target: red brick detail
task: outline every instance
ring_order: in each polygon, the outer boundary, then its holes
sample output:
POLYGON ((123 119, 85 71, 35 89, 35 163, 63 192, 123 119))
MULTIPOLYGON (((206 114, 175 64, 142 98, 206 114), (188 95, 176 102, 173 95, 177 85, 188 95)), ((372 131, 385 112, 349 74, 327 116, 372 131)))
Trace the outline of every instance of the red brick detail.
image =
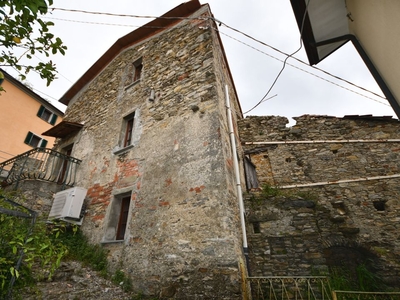
POLYGON ((159 206, 169 206, 169 202, 167 201, 160 201, 159 204, 159 206))
POLYGON ((178 77, 178 81, 180 81, 184 79, 189 77, 189 74, 187 73, 185 73, 183 74, 178 77))
POLYGON ((170 186, 172 184, 172 180, 173 179, 169 178, 165 180, 166 187, 170 186))
POLYGON ((233 168, 233 160, 231 159, 226 159, 226 163, 228 167, 229 168, 233 168))
POLYGON ((103 215, 97 215, 92 217, 92 220, 95 221, 103 220, 105 216, 106 215, 101 214, 103 215))
POLYGON ((206 186, 201 185, 203 186, 198 187, 190 188, 189 192, 190 190, 190 192, 195 191, 196 193, 197 194, 201 192, 205 187, 206 186))
POLYGON ((138 178, 141 174, 139 172, 139 168, 138 164, 136 160, 130 160, 128 161, 124 161, 122 162, 118 161, 117 164, 119 168, 119 172, 121 177, 138 176, 138 178))

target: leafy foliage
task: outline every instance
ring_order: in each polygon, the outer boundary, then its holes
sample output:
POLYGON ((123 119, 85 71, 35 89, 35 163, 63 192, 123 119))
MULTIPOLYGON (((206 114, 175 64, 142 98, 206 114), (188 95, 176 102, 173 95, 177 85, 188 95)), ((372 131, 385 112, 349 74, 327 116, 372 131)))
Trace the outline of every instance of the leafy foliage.
MULTIPOLYGON (((46 80, 48 85, 55 79, 56 73, 56 68, 53 62, 50 60, 46 62, 39 62, 35 65, 24 65, 20 62, 22 58, 32 59, 35 54, 39 53, 48 57, 52 54, 60 53, 64 55, 67 48, 60 38, 54 36, 49 30, 55 23, 48 21, 41 20, 41 15, 47 14, 51 5, 53 4, 53 0, 0 0, 0 45, 2 48, 0 58, 0 66, 9 66, 14 68, 27 74, 32 70, 36 71, 42 78, 46 80), (15 51, 21 49, 21 54, 17 55, 15 51)), ((22 79, 25 79, 25 75, 21 74, 22 79)))
MULTIPOLYGON (((64 227, 56 225, 48 227, 44 221, 39 219, 33 225, 32 218, 23 218, 4 213, 0 213, 0 297, 5 296, 8 291, 8 287, 13 277, 17 286, 20 285, 25 285, 30 281, 40 279, 46 277, 50 279, 56 269, 59 265, 62 257, 67 253, 67 249, 57 238, 62 231, 64 231, 64 227), (17 262, 22 258, 20 266, 17 262), (35 272, 31 271, 35 268, 35 272)), ((4 197, 0 195, 0 207, 7 210, 16 212, 17 208, 6 201, 4 197)), ((18 212, 29 213, 28 211, 18 206, 18 212)))
POLYGON ((69 249, 68 254, 65 258, 68 259, 80 261, 89 266, 98 271, 105 277, 107 276, 107 268, 108 264, 107 259, 107 251, 99 245, 94 245, 89 243, 85 235, 77 227, 73 227, 78 230, 72 231, 68 230, 59 236, 65 246, 69 249))

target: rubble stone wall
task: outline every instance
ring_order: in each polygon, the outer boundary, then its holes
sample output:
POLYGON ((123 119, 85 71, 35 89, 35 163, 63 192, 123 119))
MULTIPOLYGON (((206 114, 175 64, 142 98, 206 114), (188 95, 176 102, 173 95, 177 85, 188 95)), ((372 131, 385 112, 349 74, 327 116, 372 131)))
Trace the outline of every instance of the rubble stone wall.
MULTIPOLYGON (((88 210, 82 227, 92 243, 102 243, 109 251, 109 260, 113 269, 121 269, 132 278, 134 289, 148 295, 177 299, 200 298, 236 299, 241 298, 240 281, 241 244, 237 198, 226 117, 224 85, 228 84, 232 102, 236 111, 240 111, 239 106, 216 33, 212 28, 215 24, 202 18, 185 20, 123 51, 91 82, 72 100, 66 112, 65 121, 84 123, 83 129, 77 134, 58 141, 57 149, 61 150, 73 143, 72 156, 81 159, 77 185, 87 188, 88 210), (127 231, 125 241, 105 242, 112 206, 119 195, 131 194, 127 231), (128 149, 121 149, 123 117, 135 112, 133 136, 133 146, 128 149), (142 75, 140 81, 127 86, 129 64, 141 58, 143 64, 142 75), (155 97, 150 99, 152 89, 155 97)), ((206 4, 193 17, 211 16, 206 4)))
POLYGON ((306 115, 296 118, 297 124, 292 127, 286 127, 287 119, 282 117, 249 117, 239 121, 240 135, 245 152, 256 166, 257 174, 261 184, 278 187, 281 194, 268 198, 247 197, 246 208, 253 275, 313 275, 327 271, 334 265, 349 265, 365 263, 384 280, 386 284, 399 287, 398 280, 400 273, 400 176, 400 122, 387 118, 359 117, 338 118, 306 115), (259 144, 245 145, 244 142, 263 142, 259 144))

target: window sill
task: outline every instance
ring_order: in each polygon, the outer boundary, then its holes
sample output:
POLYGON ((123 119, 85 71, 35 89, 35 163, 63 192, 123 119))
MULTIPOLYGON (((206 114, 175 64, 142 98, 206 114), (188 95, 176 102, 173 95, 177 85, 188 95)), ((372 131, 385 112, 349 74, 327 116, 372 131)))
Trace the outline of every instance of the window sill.
POLYGON ((131 145, 130 145, 125 147, 114 151, 113 152, 114 155, 119 155, 124 153, 128 151, 135 146, 131 145))
POLYGON ((132 87, 140 82, 140 79, 137 80, 126 86, 125 85, 125 90, 126 90, 132 87))
POLYGON ((99 243, 104 244, 113 244, 118 243, 122 243, 126 240, 103 240, 99 243))

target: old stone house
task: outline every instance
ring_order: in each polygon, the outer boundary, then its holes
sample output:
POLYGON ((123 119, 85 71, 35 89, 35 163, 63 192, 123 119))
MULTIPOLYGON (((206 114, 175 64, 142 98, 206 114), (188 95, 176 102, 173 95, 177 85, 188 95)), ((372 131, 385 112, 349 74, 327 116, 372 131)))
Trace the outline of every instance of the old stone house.
MULTIPOLYGON (((387 287, 399 288, 400 264, 400 198, 400 122, 390 117, 354 116, 337 117, 304 115, 296 118, 296 126, 287 127, 288 120, 284 117, 266 116, 254 116, 239 120, 239 132, 245 155, 252 165, 260 186, 267 185, 263 195, 270 193, 268 198, 247 197, 246 210, 248 225, 247 229, 250 248, 250 271, 253 276, 295 276, 326 275, 336 268, 346 268, 346 272, 355 273, 361 267, 365 267, 387 287)), ((256 190, 256 186, 248 186, 256 190)))
POLYGON ((87 208, 82 227, 92 243, 102 244, 109 252, 109 261, 112 268, 121 270, 132 279, 135 290, 162 298, 191 299, 202 298, 241 299, 241 274, 244 270, 239 219, 239 212, 225 104, 225 86, 231 100, 234 120, 242 117, 241 111, 221 41, 209 7, 194 0, 180 5, 153 21, 119 39, 66 93, 60 101, 68 106, 63 122, 45 133, 58 138, 55 150, 69 154, 81 161, 74 186, 87 188, 86 202, 87 208))

